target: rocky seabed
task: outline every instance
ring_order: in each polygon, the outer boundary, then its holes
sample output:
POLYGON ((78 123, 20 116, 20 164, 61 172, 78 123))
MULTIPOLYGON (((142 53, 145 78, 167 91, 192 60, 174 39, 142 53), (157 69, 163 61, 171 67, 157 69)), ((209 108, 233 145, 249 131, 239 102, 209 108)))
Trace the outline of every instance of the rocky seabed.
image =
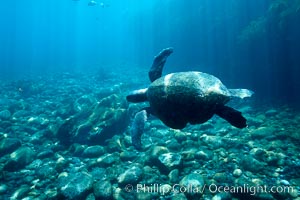
POLYGON ((300 114, 287 105, 276 106, 262 105, 250 99, 242 103, 235 103, 235 107, 243 112, 248 121, 249 127, 241 130, 231 127, 228 123, 217 117, 201 125, 189 126, 182 130, 169 129, 154 117, 145 124, 145 132, 142 138, 143 150, 138 151, 132 146, 129 132, 131 118, 143 105, 126 103, 125 96, 128 92, 139 87, 138 80, 132 80, 126 76, 106 75, 105 79, 97 76, 67 73, 54 75, 51 77, 1 83, 0 112, 0 199, 22 199, 26 200, 37 199, 97 199, 138 200, 163 199, 169 200, 202 199, 224 200, 231 199, 300 199, 300 114))

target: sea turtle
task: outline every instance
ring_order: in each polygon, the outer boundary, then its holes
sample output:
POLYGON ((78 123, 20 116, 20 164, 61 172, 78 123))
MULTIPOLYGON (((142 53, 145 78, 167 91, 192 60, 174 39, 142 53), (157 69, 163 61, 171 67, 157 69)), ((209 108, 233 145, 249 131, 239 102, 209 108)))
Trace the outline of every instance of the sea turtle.
POLYGON ((150 82, 152 82, 148 88, 133 91, 126 97, 128 102, 138 103, 148 101, 150 106, 143 109, 136 113, 131 127, 131 131, 132 143, 135 148, 141 149, 141 137, 147 117, 151 114, 157 117, 166 125, 174 129, 183 129, 188 123, 193 124, 200 124, 206 122, 215 114, 226 120, 232 125, 238 128, 245 128, 247 125, 246 120, 239 111, 224 105, 233 97, 243 98, 250 97, 253 93, 252 91, 245 89, 227 89, 217 77, 206 73, 194 71, 182 72, 168 74, 162 77, 162 70, 168 56, 173 52, 173 48, 165 48, 155 58, 149 73, 150 82))

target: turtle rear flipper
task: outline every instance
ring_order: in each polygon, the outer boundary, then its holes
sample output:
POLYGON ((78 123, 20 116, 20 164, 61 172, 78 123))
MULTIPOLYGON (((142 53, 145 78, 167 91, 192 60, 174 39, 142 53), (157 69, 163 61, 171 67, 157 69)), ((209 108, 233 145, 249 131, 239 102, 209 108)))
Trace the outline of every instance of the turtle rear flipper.
POLYGON ((230 107, 226 106, 219 106, 216 110, 216 114, 227 121, 232 125, 238 128, 243 128, 247 127, 246 119, 242 116, 241 112, 238 111, 230 107))
POLYGON ((173 52, 173 48, 169 47, 164 49, 156 56, 154 60, 151 68, 149 72, 149 78, 151 82, 152 82, 161 77, 162 75, 162 71, 166 61, 167 57, 173 52))
POLYGON ((144 131, 145 122, 147 121, 148 115, 147 111, 145 111, 149 108, 146 108, 142 110, 135 114, 135 116, 130 130, 131 134, 132 145, 138 150, 142 150, 141 137, 144 131))

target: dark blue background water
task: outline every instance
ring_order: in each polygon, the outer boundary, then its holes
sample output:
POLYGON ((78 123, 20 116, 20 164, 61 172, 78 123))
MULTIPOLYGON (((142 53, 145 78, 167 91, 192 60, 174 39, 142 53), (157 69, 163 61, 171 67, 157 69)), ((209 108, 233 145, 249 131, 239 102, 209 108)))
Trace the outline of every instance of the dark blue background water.
POLYGON ((129 70, 146 69, 150 67, 153 57, 163 48, 171 46, 175 49, 174 53, 169 59, 164 72, 195 70, 211 73, 219 77, 227 86, 232 88, 241 87, 252 89, 260 99, 275 100, 290 102, 295 102, 299 101, 300 50, 299 10, 281 20, 277 16, 290 6, 295 5, 279 5, 270 7, 271 0, 187 0, 103 0, 104 6, 100 6, 100 0, 96 6, 88 6, 88 0, 73 1, 69 0, 11 0, 1 2, 0 7, 0 76, 4 79, 25 77, 29 75, 43 74, 64 71, 96 71, 100 69, 109 70, 129 70), (242 34, 251 21, 256 20, 256 27, 260 18, 265 20, 259 33, 245 40, 241 39, 242 34))

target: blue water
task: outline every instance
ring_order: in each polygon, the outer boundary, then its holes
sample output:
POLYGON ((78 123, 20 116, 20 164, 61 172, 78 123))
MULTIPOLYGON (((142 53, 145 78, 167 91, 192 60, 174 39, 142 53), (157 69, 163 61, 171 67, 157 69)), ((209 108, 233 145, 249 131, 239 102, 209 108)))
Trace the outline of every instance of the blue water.
POLYGON ((218 76, 229 87, 241 86, 252 89, 260 99, 277 100, 287 102, 296 102, 300 100, 298 75, 300 70, 300 60, 298 54, 300 49, 299 32, 299 9, 294 14, 282 19, 278 19, 277 15, 294 6, 295 0, 285 4, 280 1, 262 0, 226 0, 191 0, 187 1, 179 0, 110 0, 98 1, 96 6, 88 6, 88 0, 46 0, 42 1, 30 0, 1 1, 0 12, 0 70, 1 78, 14 79, 48 73, 66 71, 96 71, 100 68, 106 70, 126 70, 149 69, 154 55, 163 48, 171 46, 175 49, 174 55, 168 61, 165 72, 194 70, 207 72, 218 76), (267 19, 262 32, 247 42, 239 40, 241 34, 250 23, 262 17, 267 19), (274 12, 270 12, 272 2, 279 2, 277 7, 273 6, 274 12))
MULTIPOLYGON (((168 194, 152 191, 137 191, 139 185, 146 184, 148 189, 159 187, 199 185, 206 189, 204 194, 181 194, 180 199, 299 199, 300 195, 300 111, 300 55, 300 0, 77 0, 1 0, 0 5, 0 199, 155 199, 168 200, 179 195, 176 187, 168 194), (163 49, 173 47, 174 51, 167 59, 163 73, 196 70, 217 76, 229 88, 244 88, 254 91, 254 96, 240 100, 233 99, 226 105, 239 111, 221 106, 219 101, 202 106, 190 96, 178 89, 186 85, 190 86, 190 82, 175 81, 168 76, 165 81, 163 98, 157 98, 161 106, 146 102, 134 103, 126 101, 126 96, 136 89, 148 87, 150 82, 147 74, 156 55, 163 49), (258 193, 254 196, 249 191, 220 193, 207 190, 210 185, 222 188, 237 186, 259 186, 274 187, 290 186, 296 190, 292 192, 258 193), (174 82, 182 98, 166 91, 174 82), (182 127, 185 122, 200 122, 204 124, 189 124, 180 131, 167 126, 182 127), (218 113, 207 121, 202 116, 218 113), (238 125, 244 129, 234 128, 231 124, 238 125), (143 109, 151 113, 141 112, 143 109)), ((142 99, 153 95, 149 92, 138 95, 142 99)), ((206 75, 204 81, 216 80, 206 75)), ((135 99, 137 95, 130 95, 131 99, 135 99)))

